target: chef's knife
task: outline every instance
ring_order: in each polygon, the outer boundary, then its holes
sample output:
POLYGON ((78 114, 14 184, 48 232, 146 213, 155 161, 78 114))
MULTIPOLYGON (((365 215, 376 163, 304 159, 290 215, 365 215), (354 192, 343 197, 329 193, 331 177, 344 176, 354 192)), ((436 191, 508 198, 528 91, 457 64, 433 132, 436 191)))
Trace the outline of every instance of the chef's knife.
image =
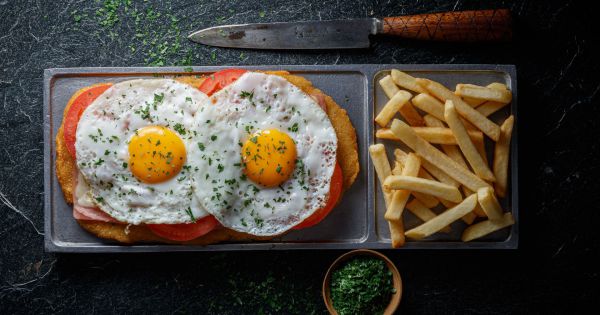
POLYGON ((195 32, 187 37, 192 41, 207 45, 225 47, 261 49, 323 49, 364 48, 369 47, 369 35, 384 34, 406 39, 460 42, 497 41, 509 41, 512 36, 511 15, 508 9, 498 9, 425 14, 395 17, 339 20, 249 24, 227 25, 208 28, 195 32))

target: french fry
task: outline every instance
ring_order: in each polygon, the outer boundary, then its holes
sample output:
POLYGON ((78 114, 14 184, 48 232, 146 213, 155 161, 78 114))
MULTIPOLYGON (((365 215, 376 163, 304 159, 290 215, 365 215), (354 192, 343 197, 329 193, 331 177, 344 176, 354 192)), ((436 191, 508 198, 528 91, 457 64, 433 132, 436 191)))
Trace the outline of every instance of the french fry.
MULTIPOLYGON (((384 218, 389 221, 397 221, 401 220, 403 210, 407 202, 410 195, 410 190, 395 190, 392 194, 389 204, 385 213, 384 218)), ((402 171, 402 175, 409 177, 416 176, 420 168, 420 160, 415 153, 410 153, 407 158, 402 171)), ((388 179, 393 177, 397 175, 389 175, 384 182, 384 187, 388 179)))
POLYGON ((465 229, 462 235, 461 239, 464 243, 484 236, 499 230, 506 227, 513 225, 515 222, 513 217, 511 213, 504 213, 503 218, 497 221, 490 220, 486 220, 470 226, 465 229))
MULTIPOLYGON (((403 151, 399 149, 395 149, 394 154, 396 159, 394 168, 392 171, 392 175, 402 175, 402 171, 404 167, 404 163, 406 163, 406 159, 408 158, 408 154, 403 151)), ((415 198, 419 200, 426 206, 430 208, 436 207, 439 204, 439 200, 429 195, 417 192, 412 192, 412 194, 415 198)), ((420 175, 423 169, 419 169, 419 176, 423 177, 420 175)), ((423 162, 421 159, 421 163, 423 162)))
POLYGON ((511 116, 507 118, 501 126, 501 134, 499 139, 495 146, 493 166, 494 173, 496 177, 495 188, 497 194, 501 197, 505 197, 506 193, 508 178, 508 168, 509 160, 510 144, 514 122, 514 116, 511 116))
MULTIPOLYGON (((474 99, 467 97, 462 97, 463 101, 472 107, 475 108, 479 107, 481 105, 487 101, 484 100, 474 99)), ((456 92, 455 93, 456 95, 456 92)))
POLYGON ((405 236, 418 240, 427 237, 439 231, 472 211, 477 203, 477 196, 473 194, 454 207, 449 209, 432 219, 415 228, 405 232, 405 236))
POLYGON ((488 186, 490 185, 441 152, 432 145, 417 135, 410 126, 398 119, 394 119, 391 126, 392 133, 403 142, 422 158, 435 165, 457 181, 474 191, 482 187, 488 186))
MULTIPOLYGON (((410 101, 405 104, 399 108, 399 113, 410 125, 415 126, 424 126, 424 122, 421 116, 415 109, 410 101)), ((391 76, 387 75, 378 82, 382 88, 384 92, 390 100, 400 90, 393 81, 391 76)))
POLYGON ((396 160, 394 163, 394 168, 392 168, 392 170, 391 174, 394 175, 401 175, 403 168, 403 161, 402 163, 396 160))
POLYGON ((401 90, 395 94, 386 104, 376 117, 375 120, 381 127, 385 127, 394 116, 399 110, 403 106, 409 101, 412 96, 409 92, 403 91, 401 90))
POLYGON ((455 187, 435 181, 412 176, 392 175, 387 178, 384 182, 384 188, 395 190, 401 189, 419 192, 442 198, 454 202, 459 202, 462 200, 462 196, 459 190, 455 187))
POLYGON ((425 112, 442 121, 445 121, 444 114, 444 104, 435 98, 426 93, 422 93, 413 97, 412 101, 413 105, 425 112))
POLYGON ((472 141, 479 154, 482 158, 486 166, 490 164, 488 162, 487 153, 485 148, 485 144, 483 138, 479 138, 471 137, 472 141))
MULTIPOLYGON (((472 212, 463 216, 461 219, 468 225, 472 224, 475 219, 476 219, 476 215, 472 212)), ((457 204, 443 199, 439 199, 439 200, 444 206, 447 209, 453 208, 457 204)), ((465 196, 469 196, 467 193, 465 196)), ((477 209, 477 204, 476 207, 477 209)))
POLYGON ((396 93, 400 91, 400 90, 393 81, 391 75, 387 75, 379 81, 379 83, 383 90, 386 95, 387 95, 388 99, 391 99, 396 93))
POLYGON ((395 84, 401 87, 418 93, 423 93, 427 91, 422 87, 416 83, 416 78, 413 77, 399 70, 393 69, 391 72, 391 76, 395 84))
POLYGON ((476 99, 488 101, 492 101, 504 103, 509 103, 512 98, 512 93, 508 90, 502 90, 479 86, 471 84, 457 84, 456 87, 455 94, 462 97, 467 97, 472 99, 476 99))
POLYGON ((508 90, 508 89, 507 85, 499 82, 494 82, 486 86, 489 88, 499 90, 508 90))
POLYGON ((392 194, 390 190, 384 188, 383 184, 386 178, 391 175, 391 169, 386 153, 385 148, 383 144, 374 144, 369 147, 369 151, 374 167, 376 173, 379 181, 381 185, 384 198, 386 205, 386 207, 389 202, 392 194))
MULTIPOLYGON (((442 198, 438 198, 440 199, 435 199, 437 200, 441 203, 448 209, 453 207, 457 204, 456 203, 446 200, 442 198)), ((471 214, 467 214, 462 218, 465 223, 469 225, 474 221, 475 217, 471 214)), ((430 174, 428 173, 422 168, 423 174, 420 173, 419 176, 423 178, 428 179, 434 180, 430 174)), ((422 160, 422 167, 424 166, 423 162, 431 164, 425 160, 422 160)), ((453 186, 455 186, 454 185, 450 183, 446 183, 453 186)), ((458 189, 458 183, 456 182, 457 186, 456 186, 458 189)), ((412 193, 414 194, 416 198, 415 192, 412 193)), ((433 207, 429 206, 427 207, 431 208, 433 207)), ((454 180, 450 178, 453 182, 454 180)))
MULTIPOLYGON (((478 107, 483 104, 488 102, 485 100, 483 100, 466 97, 462 97, 462 98, 465 102, 473 107, 478 107)), ((488 85, 486 86, 489 88, 499 90, 507 90, 507 86, 506 85, 501 83, 496 82, 488 85)), ((455 93, 456 95, 456 90, 455 93)))
MULTIPOLYGON (((427 207, 429 208, 433 208, 437 206, 440 202, 441 201, 437 198, 430 195, 414 191, 413 190, 412 194, 414 197, 427 207)), ((423 168, 422 167, 422 162, 424 161, 421 161, 421 168, 419 171, 418 177, 419 177, 430 180, 436 180, 423 168)))
POLYGON ((431 127, 448 128, 447 127, 444 122, 445 120, 446 119, 442 120, 433 116, 434 115, 427 114, 422 118, 424 118, 426 125, 426 126, 431 127))
POLYGON ((403 164, 404 164, 408 155, 407 153, 400 149, 395 149, 394 152, 394 156, 397 161, 403 164))
POLYGON ((477 205, 474 210, 473 213, 478 217, 487 217, 485 213, 482 209, 480 205, 477 205))
POLYGON ((500 133, 499 126, 494 123, 475 109, 467 104, 458 96, 439 83, 430 80, 418 78, 420 79, 416 79, 417 83, 426 89, 437 98, 445 102, 450 99, 455 104, 457 112, 463 117, 491 138, 492 140, 497 141, 500 133))
POLYGON ((424 126, 425 126, 425 123, 422 117, 419 113, 414 107, 411 101, 409 100, 405 105, 400 107, 399 111, 400 115, 404 118, 409 125, 417 127, 424 126))
MULTIPOLYGON (((487 216, 481 207, 479 203, 478 203, 475 208, 473 212, 474 213, 479 217, 487 217, 487 216)), ((462 185, 463 192, 465 196, 468 196, 474 193, 474 192, 463 186, 462 185)))
POLYGON ((478 107, 477 106, 477 111, 478 111, 483 115, 487 117, 508 105, 508 103, 504 103, 494 102, 489 101, 478 107))
MULTIPOLYGON (((430 208, 425 206, 417 199, 414 199, 406 205, 407 209, 422 221, 427 222, 437 216, 430 208)), ((451 230, 450 226, 446 226, 439 231, 446 233, 449 233, 451 230)))
MULTIPOLYGON (((477 215, 472 211, 460 218, 468 225, 471 225, 475 220, 477 217, 477 215)), ((478 205, 474 206, 477 207, 477 206, 478 205)))
POLYGON ((493 189, 489 187, 484 187, 477 190, 478 202, 485 213, 487 217, 491 220, 501 220, 503 217, 503 211, 498 201, 494 195, 493 189))
POLYGON ((425 169, 434 177, 441 182, 458 188, 460 185, 459 183, 436 166, 426 160, 423 160, 421 166, 425 169))
POLYGON ((390 232, 390 236, 392 244, 392 248, 398 248, 402 247, 405 243, 405 239, 403 222, 401 220, 399 221, 388 221, 388 224, 390 232))
POLYGON ((495 178, 492 172, 484 161, 482 157, 477 150, 464 127, 460 121, 454 105, 452 101, 447 101, 445 105, 445 115, 446 121, 454 134, 458 144, 465 157, 477 175, 483 179, 491 181, 495 181, 495 178))
POLYGON ((433 208, 437 206, 440 202, 441 201, 432 196, 422 193, 413 191, 411 193, 414 197, 425 205, 430 208, 433 208))
MULTIPOLYGON (((456 145, 457 143, 455 136, 451 129, 447 128, 433 127, 412 127, 418 136, 433 144, 451 144, 456 145)), ((383 128, 376 131, 376 137, 381 139, 394 140, 398 142, 399 138, 395 137, 391 130, 387 128, 383 128)), ((475 141, 483 142, 483 134, 479 131, 468 131, 468 135, 475 141)))
MULTIPOLYGON (((454 145, 440 145, 443 151, 453 160, 462 166, 466 169, 470 169, 469 168, 462 155, 459 148, 454 145)), ((427 126, 432 127, 445 127, 444 123, 440 120, 430 115, 427 115, 423 117, 427 126)))

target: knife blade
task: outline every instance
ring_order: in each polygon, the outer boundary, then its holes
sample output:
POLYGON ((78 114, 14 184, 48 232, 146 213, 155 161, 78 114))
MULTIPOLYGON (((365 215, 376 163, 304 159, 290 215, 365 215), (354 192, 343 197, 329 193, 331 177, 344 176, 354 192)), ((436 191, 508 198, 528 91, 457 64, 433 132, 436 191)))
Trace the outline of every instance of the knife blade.
POLYGON ((512 33, 510 11, 505 9, 484 10, 449 12, 395 17, 316 21, 262 23, 226 25, 207 28, 193 33, 188 36, 191 41, 212 46, 236 48, 267 49, 325 49, 366 48, 370 46, 369 36, 379 34, 390 35, 407 39, 462 42, 487 41, 506 41, 511 39, 512 33))

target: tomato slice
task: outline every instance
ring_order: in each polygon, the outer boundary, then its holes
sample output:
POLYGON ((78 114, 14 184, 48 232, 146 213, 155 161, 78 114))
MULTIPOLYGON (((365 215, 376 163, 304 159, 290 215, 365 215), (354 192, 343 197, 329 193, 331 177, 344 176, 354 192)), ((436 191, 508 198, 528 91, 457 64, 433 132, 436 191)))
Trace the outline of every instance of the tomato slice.
POLYGON ((236 80, 247 71, 243 69, 227 69, 216 72, 211 75, 199 86, 199 90, 210 96, 216 92, 222 89, 236 80))
POLYGON ((340 197, 342 191, 343 181, 343 177, 341 168, 338 162, 335 166, 334 172, 331 179, 330 190, 327 203, 324 207, 318 210, 309 217, 299 224, 292 229, 302 229, 310 227, 315 225, 322 221, 331 211, 337 203, 340 197))
POLYGON ((68 152, 75 158, 75 142, 77 125, 82 114, 87 107, 100 95, 110 87, 113 83, 103 83, 101 84, 93 85, 82 89, 75 93, 69 102, 70 106, 68 111, 65 116, 64 127, 64 138, 68 152))
POLYGON ((177 241, 188 241, 204 235, 208 233, 217 227, 219 223, 212 214, 200 219, 194 223, 180 224, 148 224, 147 227, 155 234, 166 239, 177 241))

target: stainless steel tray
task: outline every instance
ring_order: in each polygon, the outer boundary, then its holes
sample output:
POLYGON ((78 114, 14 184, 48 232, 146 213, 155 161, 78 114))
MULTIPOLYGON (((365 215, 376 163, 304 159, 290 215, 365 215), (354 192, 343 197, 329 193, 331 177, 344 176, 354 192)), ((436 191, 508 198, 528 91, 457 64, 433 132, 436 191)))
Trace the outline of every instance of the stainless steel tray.
MULTIPOLYGON (((375 142, 373 118, 375 113, 387 100, 376 81, 392 69, 399 69, 418 76, 433 79, 450 86, 460 82, 483 84, 500 81, 508 85, 514 94, 511 108, 496 114, 491 118, 500 120, 512 112, 517 120, 517 101, 516 68, 511 65, 434 65, 367 64, 361 65, 263 66, 243 66, 250 70, 286 70, 307 78, 317 87, 334 98, 336 102, 346 109, 357 132, 361 172, 351 189, 345 193, 342 201, 323 222, 314 227, 289 233, 282 237, 264 242, 245 242, 216 244, 205 246, 156 244, 152 243, 125 245, 100 239, 84 231, 72 217, 72 209, 64 200, 54 171, 55 145, 54 139, 61 122, 64 108, 71 95, 80 88, 99 82, 114 82, 137 78, 211 73, 228 67, 193 67, 193 72, 188 72, 182 67, 148 68, 84 68, 46 69, 44 75, 44 173, 45 249, 50 252, 153 252, 176 251, 219 251, 244 250, 390 248, 389 232, 381 213, 382 198, 377 190, 376 177, 368 156, 367 146, 375 142)), ((511 194, 502 202, 504 207, 512 211, 517 222, 512 228, 497 232, 481 240, 467 243, 460 243, 458 234, 441 237, 434 237, 425 241, 409 241, 403 249, 515 249, 518 245, 517 147, 518 133, 515 125, 511 150, 511 194)), ((457 228, 452 230, 463 230, 456 221, 457 228)), ((409 215, 407 225, 413 224, 409 215)))

